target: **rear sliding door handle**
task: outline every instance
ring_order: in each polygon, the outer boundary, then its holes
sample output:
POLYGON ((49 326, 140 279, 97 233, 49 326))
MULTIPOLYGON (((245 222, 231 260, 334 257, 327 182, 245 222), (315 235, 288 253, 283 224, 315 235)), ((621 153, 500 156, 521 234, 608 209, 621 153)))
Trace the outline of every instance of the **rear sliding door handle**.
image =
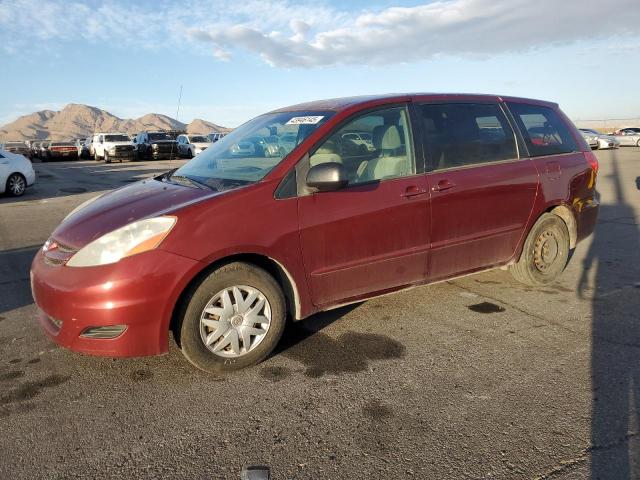
POLYGON ((436 185, 432 187, 432 191, 436 192, 445 191, 455 187, 455 184, 446 179, 444 180, 440 180, 436 185))
POLYGON ((427 190, 421 188, 415 185, 410 185, 412 186, 408 186, 405 190, 401 195, 401 196, 405 198, 409 198, 425 194, 427 193, 427 190))

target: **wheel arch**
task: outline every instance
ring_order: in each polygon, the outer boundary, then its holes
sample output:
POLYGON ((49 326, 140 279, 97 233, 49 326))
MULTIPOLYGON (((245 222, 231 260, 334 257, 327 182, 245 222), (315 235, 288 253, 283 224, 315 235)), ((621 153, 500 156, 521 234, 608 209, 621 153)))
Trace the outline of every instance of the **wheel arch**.
POLYGON ((287 310, 292 316, 295 321, 301 319, 301 303, 299 287, 291 274, 282 263, 266 255, 253 253, 239 253, 223 257, 212 262, 198 272, 186 285, 183 289, 174 305, 168 329, 172 332, 177 343, 180 344, 178 327, 180 319, 181 313, 186 305, 185 301, 201 281, 213 271, 227 264, 234 262, 242 262, 251 264, 261 268, 271 275, 282 289, 285 299, 287 310))
POLYGON ((577 242, 577 222, 574 213, 567 205, 561 204, 549 207, 545 212, 553 214, 561 218, 564 222, 567 227, 569 234, 569 243, 570 249, 575 249, 577 242))

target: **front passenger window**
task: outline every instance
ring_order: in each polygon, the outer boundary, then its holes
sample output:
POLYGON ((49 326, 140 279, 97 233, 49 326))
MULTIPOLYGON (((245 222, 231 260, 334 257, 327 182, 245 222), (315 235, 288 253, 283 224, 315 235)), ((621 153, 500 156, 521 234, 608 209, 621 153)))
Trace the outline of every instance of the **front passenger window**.
POLYGON ((393 107, 363 114, 350 121, 325 140, 310 156, 310 166, 328 162, 341 163, 346 169, 350 185, 414 175, 416 171, 408 113, 406 107, 393 107))

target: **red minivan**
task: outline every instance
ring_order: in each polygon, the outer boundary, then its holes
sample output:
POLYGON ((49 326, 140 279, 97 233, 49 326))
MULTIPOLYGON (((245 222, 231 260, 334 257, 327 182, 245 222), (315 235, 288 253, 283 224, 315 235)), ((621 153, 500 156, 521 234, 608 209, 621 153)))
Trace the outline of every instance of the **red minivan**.
POLYGON ((532 286, 551 283, 566 267, 570 250, 594 230, 598 209, 595 186, 598 161, 573 125, 554 103, 511 97, 451 94, 409 94, 347 98, 312 102, 273 111, 245 123, 177 170, 111 191, 84 203, 67 216, 34 258, 31 271, 32 289, 42 327, 55 342, 74 351, 117 357, 167 353, 170 331, 190 363, 209 372, 224 372, 257 363, 269 355, 281 337, 287 317, 298 321, 314 313, 415 286, 507 265, 516 279, 532 286))

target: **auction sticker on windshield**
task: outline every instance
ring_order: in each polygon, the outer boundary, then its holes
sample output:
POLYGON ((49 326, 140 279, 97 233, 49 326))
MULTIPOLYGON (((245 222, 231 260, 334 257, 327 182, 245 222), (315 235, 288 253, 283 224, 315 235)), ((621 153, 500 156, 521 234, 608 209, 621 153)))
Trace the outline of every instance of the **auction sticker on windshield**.
POLYGON ((324 118, 324 116, 301 116, 299 117, 294 117, 289 120, 286 124, 287 125, 311 124, 316 124, 324 118))

